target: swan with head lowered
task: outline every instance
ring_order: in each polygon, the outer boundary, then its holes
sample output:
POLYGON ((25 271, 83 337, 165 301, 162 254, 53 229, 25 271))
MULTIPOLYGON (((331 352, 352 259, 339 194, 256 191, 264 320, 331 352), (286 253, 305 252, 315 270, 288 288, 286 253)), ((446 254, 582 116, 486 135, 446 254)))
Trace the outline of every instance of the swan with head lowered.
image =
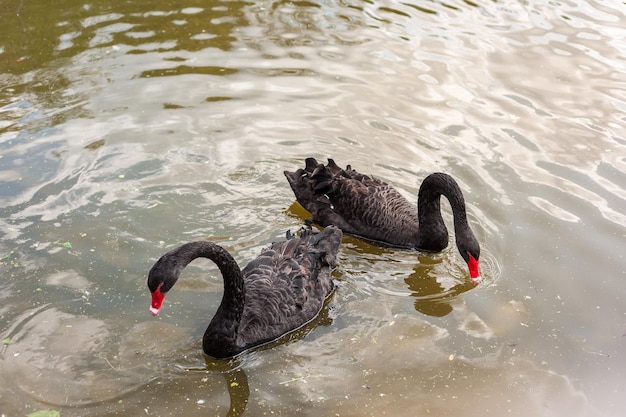
POLYGON ((298 237, 287 231, 287 239, 273 244, 264 250, 242 270, 231 255, 222 247, 212 242, 198 241, 184 244, 163 255, 150 270, 147 283, 152 296, 151 313, 156 316, 160 310, 165 296, 174 285, 185 267, 196 258, 203 257, 211 260, 219 267, 224 283, 223 299, 203 336, 203 351, 213 358, 231 358, 249 349, 272 341, 307 324, 317 316, 334 287, 330 272, 335 266, 338 249, 342 236, 342 230, 331 226, 320 232, 306 225, 298 237))
POLYGON ((450 175, 443 173, 434 173, 425 178, 419 189, 417 207, 409 202, 395 189, 383 181, 357 172, 349 165, 343 170, 330 158, 326 166, 318 162, 313 158, 306 158, 305 169, 299 169, 295 172, 283 171, 299 203, 312 214, 312 220, 322 226, 335 225, 345 233, 350 234, 387 245, 436 252, 443 250, 448 244, 448 232, 441 215, 440 196, 444 196, 449 200, 453 213, 456 242, 459 252, 467 264, 471 279, 477 284, 481 280, 479 269, 480 246, 468 223, 463 195, 457 183, 450 175))

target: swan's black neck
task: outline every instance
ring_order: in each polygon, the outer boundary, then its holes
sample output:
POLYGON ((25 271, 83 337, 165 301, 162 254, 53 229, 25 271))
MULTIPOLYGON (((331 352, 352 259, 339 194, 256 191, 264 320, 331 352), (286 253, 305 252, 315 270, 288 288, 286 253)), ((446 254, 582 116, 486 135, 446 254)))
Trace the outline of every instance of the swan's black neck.
POLYGON ((472 256, 478 259, 479 253, 479 246, 468 224, 464 199, 461 191, 456 181, 450 176, 444 173, 435 173, 430 175, 423 181, 418 194, 418 216, 419 220, 418 239, 418 248, 436 251, 444 250, 448 243, 448 233, 441 214, 440 196, 444 195, 448 200, 452 208, 457 247, 464 259, 468 262, 468 252, 472 252, 472 256))
POLYGON ((156 265, 161 264, 161 268, 165 270, 165 279, 160 290, 165 293, 174 285, 184 268, 195 259, 202 257, 212 260, 218 267, 222 273, 224 284, 224 291, 221 303, 206 331, 203 340, 203 350, 209 355, 215 357, 224 357, 233 356, 231 353, 236 351, 238 329, 243 311, 245 300, 244 280, 240 269, 233 257, 223 248, 211 242, 199 241, 185 244, 163 256, 156 265))

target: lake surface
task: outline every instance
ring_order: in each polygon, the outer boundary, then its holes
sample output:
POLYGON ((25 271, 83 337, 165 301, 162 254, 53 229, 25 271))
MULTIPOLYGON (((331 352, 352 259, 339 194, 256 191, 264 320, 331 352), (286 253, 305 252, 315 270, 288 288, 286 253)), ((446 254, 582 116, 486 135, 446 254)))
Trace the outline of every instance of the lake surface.
MULTIPOLYGON (((612 1, 397 1, 391 0, 119 2, 0 2, 0 321, 0 415, 21 416, 40 410, 59 410, 62 416, 419 416, 621 416, 626 406, 623 394, 626 354, 626 6, 612 1), (454 244, 438 255, 380 247, 345 236, 334 275, 338 286, 319 318, 296 334, 231 361, 215 361, 202 356, 201 337, 222 296, 222 280, 216 267, 208 261, 194 261, 169 295, 159 318, 150 317, 146 274, 159 256, 182 242, 208 239, 226 247, 243 266, 264 247, 299 227, 308 214, 295 201, 282 171, 300 168, 309 155, 385 179, 413 202, 424 176, 442 170, 457 178, 466 197, 470 223, 481 244, 482 284, 473 286, 454 244)), ((449 204, 444 201, 444 216, 453 234, 449 204)))

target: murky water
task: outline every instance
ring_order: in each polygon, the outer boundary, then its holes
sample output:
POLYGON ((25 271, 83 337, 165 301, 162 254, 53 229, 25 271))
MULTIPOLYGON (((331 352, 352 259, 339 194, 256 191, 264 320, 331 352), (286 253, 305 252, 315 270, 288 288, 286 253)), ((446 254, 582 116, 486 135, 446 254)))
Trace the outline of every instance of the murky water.
POLYGON ((2 239, 0 243, 0 414, 19 417, 42 409, 60 410, 62 416, 136 415, 171 416, 305 415, 318 416, 617 416, 623 414, 626 337, 626 116, 626 8, 617 1, 300 1, 66 2, 0 2, 0 216, 2 239), (346 236, 334 275, 339 286, 320 318, 294 336, 228 363, 203 358, 200 338, 222 295, 218 271, 209 261, 192 264, 169 296, 160 318, 150 317, 146 273, 164 251, 186 240, 209 239, 226 246, 243 265, 307 216, 297 204, 281 171, 301 167, 306 156, 334 160, 387 180, 413 201, 421 180, 431 171, 445 171, 456 177, 465 193, 472 226, 482 245, 482 285, 469 286, 466 268, 454 246, 434 255, 378 247, 346 236))

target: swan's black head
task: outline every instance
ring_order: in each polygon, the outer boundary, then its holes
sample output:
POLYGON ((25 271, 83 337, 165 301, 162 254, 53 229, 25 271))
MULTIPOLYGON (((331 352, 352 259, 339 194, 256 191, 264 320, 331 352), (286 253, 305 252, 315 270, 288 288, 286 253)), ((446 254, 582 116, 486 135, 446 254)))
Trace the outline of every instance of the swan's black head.
POLYGON ((172 252, 168 252, 159 259, 150 270, 147 282, 148 287, 152 295, 152 300, 150 310, 151 314, 155 316, 159 314, 162 304, 166 294, 173 286, 176 282, 184 266, 182 266, 172 252))
POLYGON ((458 250, 465 261, 467 263, 471 279, 476 284, 480 283, 482 279, 479 272, 480 252, 480 246, 477 240, 471 231, 463 236, 456 236, 458 250))

